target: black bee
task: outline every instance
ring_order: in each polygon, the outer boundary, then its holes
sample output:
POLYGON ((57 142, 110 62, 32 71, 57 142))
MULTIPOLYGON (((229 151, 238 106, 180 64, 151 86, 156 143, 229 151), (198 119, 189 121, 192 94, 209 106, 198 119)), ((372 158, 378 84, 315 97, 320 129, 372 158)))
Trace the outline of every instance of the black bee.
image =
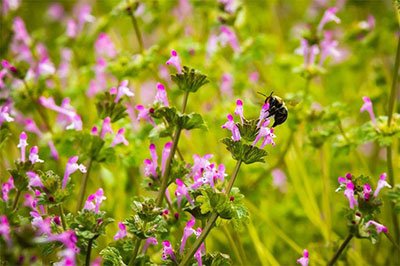
POLYGON ((274 123, 271 127, 275 127, 285 122, 288 116, 288 110, 284 102, 281 98, 277 96, 273 96, 273 92, 268 96, 267 96, 262 93, 258 92, 260 94, 266 97, 265 102, 265 103, 269 103, 269 113, 268 117, 274 117, 274 123))

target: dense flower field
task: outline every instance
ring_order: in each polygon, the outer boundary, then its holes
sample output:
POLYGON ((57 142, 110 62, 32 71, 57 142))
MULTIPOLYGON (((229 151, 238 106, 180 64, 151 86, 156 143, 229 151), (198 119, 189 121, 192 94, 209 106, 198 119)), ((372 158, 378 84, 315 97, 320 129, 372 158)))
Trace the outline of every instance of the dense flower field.
POLYGON ((0 83, 0 265, 296 265, 400 265, 400 117, 399 113, 400 1, 313 0, 291 1, 242 0, 80 1, 45 1, 1 0, 0 83))

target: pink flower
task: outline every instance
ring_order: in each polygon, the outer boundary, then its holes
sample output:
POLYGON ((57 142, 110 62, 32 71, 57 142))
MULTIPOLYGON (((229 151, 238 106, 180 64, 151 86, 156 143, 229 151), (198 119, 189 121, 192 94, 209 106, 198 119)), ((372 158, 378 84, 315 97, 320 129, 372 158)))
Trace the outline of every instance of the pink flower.
POLYGON ((30 214, 32 217, 33 218, 31 222, 32 226, 37 229, 39 234, 41 235, 44 234, 49 236, 50 234, 51 236, 51 218, 47 218, 43 219, 41 215, 37 212, 35 211, 30 212, 30 214))
POLYGON ((58 122, 60 125, 65 126, 66 129, 74 129, 79 131, 82 130, 82 121, 80 117, 76 112, 74 108, 70 105, 70 101, 69 98, 65 98, 62 102, 61 106, 57 106, 54 101, 55 100, 51 97, 47 98, 43 96, 42 95, 39 99, 40 104, 41 104, 45 107, 59 113, 58 122))
MULTIPOLYGON (((134 95, 134 94, 128 87, 128 80, 123 80, 118 87, 117 90, 116 96, 114 102, 116 103, 125 95, 129 97, 133 97, 134 95)), ((110 94, 113 94, 111 91, 110 92, 110 94)))
POLYGON ((32 171, 27 171, 26 174, 29 180, 29 184, 28 185, 30 188, 35 187, 43 187, 43 184, 39 176, 39 175, 32 171))
POLYGON ((126 225, 121 222, 118 223, 119 230, 114 237, 114 240, 122 239, 122 238, 126 237, 127 234, 126 225))
POLYGON ((172 247, 170 242, 168 241, 163 241, 162 244, 163 248, 162 253, 162 260, 167 260, 169 258, 176 262, 176 258, 172 247))
POLYGON ((391 188, 391 185, 386 181, 387 175, 386 173, 382 173, 380 176, 380 178, 378 182, 377 186, 373 195, 375 197, 377 197, 381 189, 385 187, 391 188))
POLYGON ((221 78, 220 87, 220 89, 221 93, 230 97, 234 96, 233 95, 233 84, 234 82, 233 77, 232 75, 228 73, 224 73, 221 78))
POLYGON ((318 31, 321 32, 326 24, 332 21, 333 21, 338 24, 342 21, 336 16, 337 11, 338 13, 338 8, 336 7, 331 7, 333 8, 328 8, 325 12, 317 28, 318 31))
POLYGON ((111 119, 110 117, 106 117, 103 121, 100 135, 101 139, 104 139, 107 133, 112 134, 113 134, 113 131, 111 125, 111 119))
POLYGON ((0 234, 4 239, 8 246, 10 247, 12 243, 11 238, 11 233, 10 235, 11 230, 10 229, 10 225, 8 221, 8 219, 6 215, 1 215, 0 218, 0 234))
POLYGON ((181 64, 180 59, 177 52, 174 50, 171 51, 171 56, 166 63, 168 65, 173 65, 176 69, 179 74, 183 73, 182 72, 182 68, 181 64))
POLYGON ((16 68, 16 67, 11 64, 6 60, 3 59, 1 62, 2 67, 8 71, 12 73, 10 74, 14 74, 18 72, 16 68))
POLYGON ((365 228, 367 228, 371 225, 375 226, 377 233, 386 233, 388 232, 387 227, 372 220, 370 220, 365 224, 365 228))
POLYGON ((38 152, 38 148, 37 146, 33 146, 30 150, 29 159, 33 165, 34 164, 37 162, 42 163, 45 162, 39 158, 38 152))
POLYGON ((220 42, 222 46, 226 46, 227 44, 236 52, 240 52, 240 48, 238 40, 236 35, 234 31, 227 26, 224 25, 220 27, 220 34, 219 36, 220 42))
POLYGON ((0 126, 5 122, 10 122, 14 121, 14 118, 11 117, 9 111, 9 106, 5 105, 1 106, 0 107, 0 126))
POLYGON ((13 11, 19 8, 21 1, 19 0, 3 0, 2 3, 2 14, 3 16, 7 16, 7 14, 11 11, 13 11))
POLYGON ((137 119, 138 121, 143 120, 147 121, 148 122, 154 126, 155 126, 155 124, 151 116, 150 115, 150 109, 145 108, 143 105, 136 105, 136 110, 138 110, 138 114, 137 119))
POLYGON ((259 80, 259 72, 255 71, 253 73, 252 71, 249 75, 249 79, 252 83, 257 84, 257 83, 259 80))
POLYGON ((262 150, 267 144, 271 144, 272 146, 276 145, 273 139, 277 136, 273 133, 275 129, 267 127, 269 126, 270 120, 267 119, 262 125, 260 128, 258 133, 252 145, 255 146, 261 138, 262 139, 263 139, 262 143, 260 147, 262 150))
POLYGON ((13 36, 15 41, 19 41, 24 44, 29 46, 29 44, 31 41, 30 37, 26 29, 24 21, 19 17, 15 17, 17 18, 14 18, 13 25, 14 36, 13 36))
POLYGON ((223 125, 222 124, 222 128, 225 128, 231 131, 232 135, 232 139, 235 141, 240 141, 241 138, 239 129, 234 121, 233 116, 230 114, 228 114, 227 117, 228 121, 223 125))
POLYGON ((169 106, 169 104, 165 87, 163 84, 159 83, 157 83, 157 92, 155 96, 155 103, 160 103, 164 106, 169 106))
POLYGON ((143 246, 143 248, 142 253, 145 254, 147 250, 150 245, 158 245, 158 242, 156 238, 154 237, 151 237, 147 238, 143 246))
POLYGON ((2 197, 3 201, 7 202, 9 199, 9 192, 13 189, 15 188, 14 183, 13 177, 11 175, 7 182, 3 183, 2 186, 2 197))
POLYGON ((170 154, 172 145, 174 143, 170 142, 167 142, 165 145, 163 150, 162 153, 161 168, 161 172, 163 176, 165 171, 167 161, 170 154))
POLYGON ((303 252, 303 257, 299 258, 297 261, 297 263, 301 265, 302 266, 308 266, 309 262, 309 253, 307 249, 304 249, 303 252))
POLYGON ((285 174, 281 169, 275 168, 277 169, 273 169, 271 172, 273 178, 272 183, 274 187, 279 189, 282 193, 286 192, 287 186, 287 179, 285 174))
POLYGON ((111 147, 113 147, 118 144, 123 143, 126 147, 129 143, 126 139, 124 135, 125 131, 125 130, 126 129, 122 128, 118 130, 116 135, 114 139, 111 144, 111 147))
POLYGON ((149 148, 150 150, 151 158, 153 159, 146 159, 144 160, 145 168, 144 167, 145 176, 156 178, 157 176, 157 172, 156 170, 158 166, 158 158, 156 150, 156 146, 154 144, 150 144, 149 148))
POLYGON ((363 195, 364 199, 368 201, 372 192, 371 186, 369 184, 365 184, 363 187, 363 195))
POLYGON ((86 210, 93 211, 96 213, 98 213, 100 209, 100 206, 103 200, 107 199, 106 198, 104 195, 103 189, 101 188, 100 188, 93 194, 89 195, 86 201, 83 209, 86 210))
POLYGON ((79 164, 77 163, 78 159, 78 156, 72 156, 74 157, 70 157, 66 166, 66 168, 63 179, 62 186, 63 190, 65 188, 69 179, 70 175, 77 171, 78 170, 83 173, 86 173, 86 168, 83 164, 79 164))
POLYGON ((192 217, 187 223, 184 229, 184 230, 181 241, 180 252, 182 254, 184 250, 187 240, 193 233, 194 235, 196 231, 193 228, 194 224, 195 226, 195 222, 196 222, 194 217, 192 217))
POLYGON ((365 96, 361 99, 363 99, 364 103, 361 108, 360 111, 361 112, 367 111, 369 113, 371 120, 374 125, 376 125, 376 120, 375 115, 373 110, 373 106, 372 102, 370 98, 366 96, 365 96))
POLYGON ((106 33, 100 33, 95 43, 95 46, 96 56, 100 57, 104 57, 113 58, 117 55, 116 49, 115 49, 114 45, 109 37, 106 33))
POLYGON ((88 96, 91 97, 95 96, 98 93, 104 90, 105 86, 106 88, 107 80, 106 72, 107 62, 102 58, 98 58, 96 61, 96 65, 94 66, 95 78, 96 79, 91 80, 89 86, 87 93, 88 96))
POLYGON ((51 20, 56 21, 63 17, 64 15, 64 10, 63 6, 59 3, 54 3, 50 5, 47 11, 47 14, 51 20))
POLYGON ((176 179, 177 189, 176 187, 175 195, 177 198, 178 209, 180 207, 183 196, 184 197, 188 200, 189 203, 193 205, 194 203, 190 196, 189 191, 188 193, 188 188, 181 179, 176 179))
POLYGON ((234 113, 240 117, 242 125, 243 125, 244 120, 243 109, 243 103, 241 99, 238 99, 236 102, 236 107, 234 113))
POLYGON ((28 145, 27 140, 27 136, 25 132, 22 132, 20 135, 19 145, 18 143, 17 147, 20 148, 21 157, 20 158, 21 162, 25 162, 26 152, 26 148, 28 145))
POLYGON ((257 126, 257 128, 261 128, 260 127, 264 122, 265 119, 268 118, 269 114, 269 107, 270 107, 269 103, 265 103, 262 107, 261 112, 260 110, 259 120, 257 126))
POLYGON ((354 184, 350 181, 349 181, 346 186, 346 188, 344 192, 344 195, 348 198, 349 202, 349 207, 352 209, 354 209, 354 206, 357 206, 358 204, 357 200, 355 199, 354 192, 354 184))
POLYGON ((320 43, 321 51, 319 64, 322 65, 326 58, 329 56, 337 60, 341 58, 342 53, 337 49, 338 45, 338 41, 334 40, 333 37, 333 33, 330 31, 325 31, 324 34, 324 38, 320 43))

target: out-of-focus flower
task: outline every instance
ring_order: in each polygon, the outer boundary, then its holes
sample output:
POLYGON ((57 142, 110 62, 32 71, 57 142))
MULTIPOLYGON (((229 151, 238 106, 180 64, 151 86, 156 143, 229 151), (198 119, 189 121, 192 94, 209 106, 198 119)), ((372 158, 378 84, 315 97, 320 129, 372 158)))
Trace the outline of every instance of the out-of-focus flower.
POLYGON ((177 198, 178 209, 180 207, 183 196, 184 197, 188 200, 189 203, 193 205, 194 203, 188 191, 188 189, 187 187, 181 179, 176 179, 177 189, 176 187, 175 195, 177 198))
POLYGON ((391 188, 391 185, 386 181, 387 175, 386 173, 382 173, 380 176, 377 186, 373 195, 375 197, 377 197, 381 189, 385 187, 391 188))
POLYGON ((369 113, 370 117, 371 120, 374 125, 376 125, 376 120, 375 115, 373 110, 373 106, 372 102, 370 98, 366 96, 365 96, 362 98, 364 103, 361 108, 360 111, 361 112, 367 111, 369 113))
POLYGON ((171 51, 171 56, 166 63, 168 65, 173 65, 176 69, 179 74, 183 73, 182 72, 182 68, 181 64, 180 59, 177 52, 174 50, 171 51))
POLYGON ((3 59, 1 62, 2 67, 6 70, 8 71, 12 74, 14 74, 18 72, 15 66, 10 63, 6 60, 3 59))
POLYGON ((14 39, 17 41, 19 41, 27 45, 29 45, 31 41, 31 39, 26 29, 24 21, 19 17, 15 17, 13 23, 14 39))
POLYGON ((349 201, 349 206, 351 209, 355 209, 353 208, 358 205, 358 203, 356 199, 355 200, 354 191, 354 185, 350 180, 346 185, 346 190, 345 188, 344 194, 347 198, 349 201))
POLYGON ((342 54, 338 49, 338 41, 334 40, 333 37, 333 33, 330 31, 325 31, 324 34, 324 39, 320 42, 320 46, 321 50, 319 63, 322 67, 322 65, 327 57, 330 56, 336 60, 340 59, 340 58, 342 54))
POLYGON ((257 84, 257 83, 259 80, 260 75, 258 71, 253 71, 255 72, 251 72, 249 75, 249 79, 252 83, 257 84))
POLYGON ((41 215, 38 212, 34 211, 33 211, 29 213, 32 217, 33 218, 31 222, 32 226, 37 229, 39 234, 41 235, 43 234, 50 235, 51 233, 51 218, 47 218, 43 219, 41 215))
POLYGON ((140 121, 140 120, 144 120, 148 122, 154 126, 155 126, 155 124, 151 116, 150 115, 151 109, 146 108, 142 105, 136 105, 136 109, 138 112, 137 120, 140 121))
POLYGON ((26 152, 26 147, 28 146, 27 139, 27 134, 24 132, 23 131, 20 135, 19 144, 18 143, 17 147, 20 148, 20 160, 21 162, 25 162, 26 152))
POLYGON ((126 129, 122 128, 118 130, 117 133, 114 138, 111 144, 111 147, 113 147, 118 144, 123 143, 126 147, 129 143, 127 139, 126 139, 124 135, 125 134, 125 130, 126 129))
POLYGON ((127 234, 126 225, 121 222, 119 222, 118 225, 119 230, 114 237, 114 240, 122 239, 122 238, 126 237, 127 234))
POLYGON ((29 184, 28 185, 30 188, 35 187, 43 187, 43 184, 38 174, 32 171, 27 171, 26 174, 29 180, 29 184))
POLYGON ((285 173, 280 169, 276 168, 271 171, 272 177, 273 177, 272 182, 273 186, 279 189, 282 193, 286 192, 287 186, 287 179, 285 173))
POLYGON ((238 40, 236 35, 234 31, 227 26, 223 25, 220 27, 220 31, 219 40, 222 46, 226 46, 227 44, 236 52, 240 52, 240 48, 238 40))
POLYGON ((220 87, 220 89, 221 93, 230 97, 234 96, 233 95, 233 77, 232 75, 228 73, 224 73, 221 78, 220 87))
POLYGON ((95 43, 95 48, 96 54, 99 58, 100 57, 114 58, 117 54, 115 47, 109 36, 105 33, 100 33, 95 43))
POLYGON ((194 217, 192 217, 186 224, 185 228, 184 229, 181 241, 180 249, 180 253, 182 254, 184 250, 187 240, 193 233, 194 235, 196 231, 193 228, 194 224, 195 226, 195 222, 196 222, 194 217))
POLYGON ((176 262, 176 259, 175 254, 172 247, 171 243, 168 241, 163 241, 162 244, 163 248, 162 253, 162 260, 167 260, 169 258, 176 262))
POLYGON ((8 219, 6 215, 1 215, 0 218, 0 234, 4 239, 8 246, 10 247, 12 243, 11 238, 11 231, 8 219))
POLYGON ((164 85, 160 83, 157 83, 157 92, 155 96, 155 100, 154 103, 160 103, 164 106, 169 106, 169 104, 166 90, 164 85))
POLYGON ((372 220, 370 220, 366 223, 365 224, 365 228, 367 228, 372 225, 375 226, 377 233, 386 233, 388 232, 387 227, 372 220))
POLYGON ((11 175, 7 182, 6 182, 2 184, 2 198, 5 202, 9 200, 9 192, 16 187, 14 185, 14 180, 12 176, 11 175))
POLYGON ((14 121, 14 118, 10 116, 9 107, 9 106, 5 104, 5 105, 0 106, 0 126, 5 122, 10 122, 14 121))
POLYGON ((123 80, 120 84, 117 89, 113 88, 110 90, 110 94, 116 94, 116 96, 114 102, 116 103, 125 95, 129 97, 133 97, 134 95, 134 94, 128 87, 128 80, 123 80))
POLYGON ((61 261, 53 265, 61 266, 64 265, 75 266, 76 264, 76 254, 79 253, 79 249, 76 244, 77 244, 78 239, 73 229, 66 231, 59 234, 52 234, 45 240, 50 242, 57 241, 63 243, 66 248, 60 252, 59 251, 59 255, 62 257, 61 261))
POLYGON ((366 201, 368 201, 372 192, 371 186, 369 184, 365 184, 363 187, 363 196, 366 201))
POLYGON ((269 128, 268 125, 270 124, 270 120, 267 119, 267 120, 263 122, 262 126, 261 126, 257 135, 252 145, 255 146, 261 138, 262 139, 263 139, 262 143, 260 147, 262 150, 267 144, 271 144, 272 146, 276 145, 273 139, 277 136, 273 133, 274 131, 274 129, 273 128, 269 128))
POLYGON ((164 146, 164 148, 162 152, 161 168, 161 172, 163 176, 165 171, 167 161, 171 151, 172 145, 174 143, 170 142, 167 142, 164 146))
POLYGON ((228 14, 233 14, 235 11, 235 5, 234 0, 218 0, 219 3, 223 4, 225 12, 230 13, 228 14))
POLYGON ((333 21, 338 24, 342 21, 336 16, 337 11, 338 13, 338 8, 336 7, 331 7, 326 10, 317 28, 318 31, 321 32, 326 24, 332 21, 333 21))
POLYGON ((64 15, 64 10, 63 6, 59 3, 52 3, 49 7, 47 11, 47 14, 48 16, 51 20, 56 21, 60 20, 64 15))
POLYGON ((303 252, 303 256, 297 260, 297 263, 301 265, 302 266, 308 266, 309 262, 309 253, 307 249, 304 249, 303 252))
POLYGON ((30 150, 29 159, 33 165, 34 164, 37 162, 42 163, 45 162, 39 158, 38 151, 39 151, 37 146, 33 146, 30 150))
POLYGON ((100 188, 93 194, 89 195, 86 201, 83 209, 90 210, 88 211, 93 211, 96 213, 98 213, 100 209, 100 206, 103 200, 107 199, 106 198, 104 195, 104 192, 102 188, 100 188))
POLYGON ((106 88, 107 80, 106 72, 107 62, 102 58, 98 58, 94 67, 94 69, 95 79, 91 80, 89 86, 87 93, 88 96, 91 97, 95 96, 98 93, 104 90, 105 86, 106 88))
POLYGON ((83 164, 79 164, 77 163, 78 159, 78 156, 72 156, 74 157, 70 157, 66 166, 66 168, 63 179, 62 186, 63 190, 65 188, 69 179, 70 175, 77 171, 78 170, 83 173, 86 173, 86 168, 83 164))
POLYGON ((320 50, 317 44, 309 45, 308 41, 306 39, 302 38, 300 41, 300 47, 295 50, 295 53, 299 55, 302 55, 304 59, 304 67, 306 68, 314 64, 315 64, 316 57, 320 52, 320 50))
POLYGON ((56 112, 59 113, 58 122, 60 124, 68 129, 82 130, 82 121, 80 117, 76 112, 74 108, 70 105, 70 101, 69 98, 65 98, 62 102, 61 106, 56 105, 53 98, 51 97, 47 98, 43 96, 42 95, 39 99, 39 103, 43 105, 43 106, 56 112))
POLYGON ((363 30, 368 31, 372 31, 375 27, 375 20, 374 16, 370 15, 369 15, 366 21, 362 21, 358 23, 358 27, 363 30))
POLYGON ((236 102, 236 107, 234 113, 240 117, 241 123, 243 126, 244 120, 243 107, 243 103, 241 99, 238 99, 236 102))
POLYGON ((2 15, 5 16, 11 11, 14 11, 18 9, 20 5, 21 1, 19 0, 3 0, 2 3, 2 15))
POLYGON ((231 131, 232 135, 232 139, 235 141, 240 141, 241 137, 240 132, 238 127, 234 121, 233 116, 230 114, 228 114, 227 117, 228 121, 223 125, 222 124, 222 128, 225 128, 231 131))
POLYGON ((111 125, 111 119, 110 117, 106 117, 103 121, 101 130, 100 135, 101 139, 104 139, 107 133, 112 134, 113 134, 113 131, 111 125))
POLYGON ((143 248, 142 253, 145 254, 147 250, 150 245, 158 245, 158 242, 156 238, 154 237, 151 237, 147 238, 143 246, 143 248))

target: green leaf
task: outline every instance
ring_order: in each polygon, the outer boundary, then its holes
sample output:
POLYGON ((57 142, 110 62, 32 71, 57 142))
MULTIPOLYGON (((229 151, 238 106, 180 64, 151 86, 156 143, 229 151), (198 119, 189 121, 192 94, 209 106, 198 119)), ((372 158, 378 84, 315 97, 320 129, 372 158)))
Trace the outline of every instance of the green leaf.
POLYGON ((126 111, 126 107, 122 104, 122 99, 121 99, 117 102, 115 102, 115 95, 111 95, 109 92, 105 92, 105 93, 98 97, 98 101, 96 104, 97 111, 100 118, 103 119, 107 117, 111 117, 110 118, 113 123, 123 118, 127 115, 126 111))
POLYGON ((201 87, 209 82, 209 80, 207 80, 207 76, 204 75, 193 69, 188 68, 190 67, 184 66, 181 74, 177 74, 171 75, 171 80, 177 84, 179 89, 186 92, 195 92, 201 87))
POLYGON ((119 252, 116 248, 108 246, 100 252, 100 254, 102 257, 102 262, 104 266, 124 266, 126 265, 123 261, 121 256, 119 252))
POLYGON ((9 129, 5 127, 4 127, 0 129, 0 148, 2 148, 7 141, 10 136, 12 135, 9 129))
POLYGON ((265 162, 264 157, 268 154, 266 151, 254 146, 242 143, 242 141, 234 141, 230 138, 226 138, 221 141, 226 145, 227 149, 227 150, 231 152, 233 158, 238 161, 238 160, 242 160, 245 164, 251 164, 257 162, 265 162))

